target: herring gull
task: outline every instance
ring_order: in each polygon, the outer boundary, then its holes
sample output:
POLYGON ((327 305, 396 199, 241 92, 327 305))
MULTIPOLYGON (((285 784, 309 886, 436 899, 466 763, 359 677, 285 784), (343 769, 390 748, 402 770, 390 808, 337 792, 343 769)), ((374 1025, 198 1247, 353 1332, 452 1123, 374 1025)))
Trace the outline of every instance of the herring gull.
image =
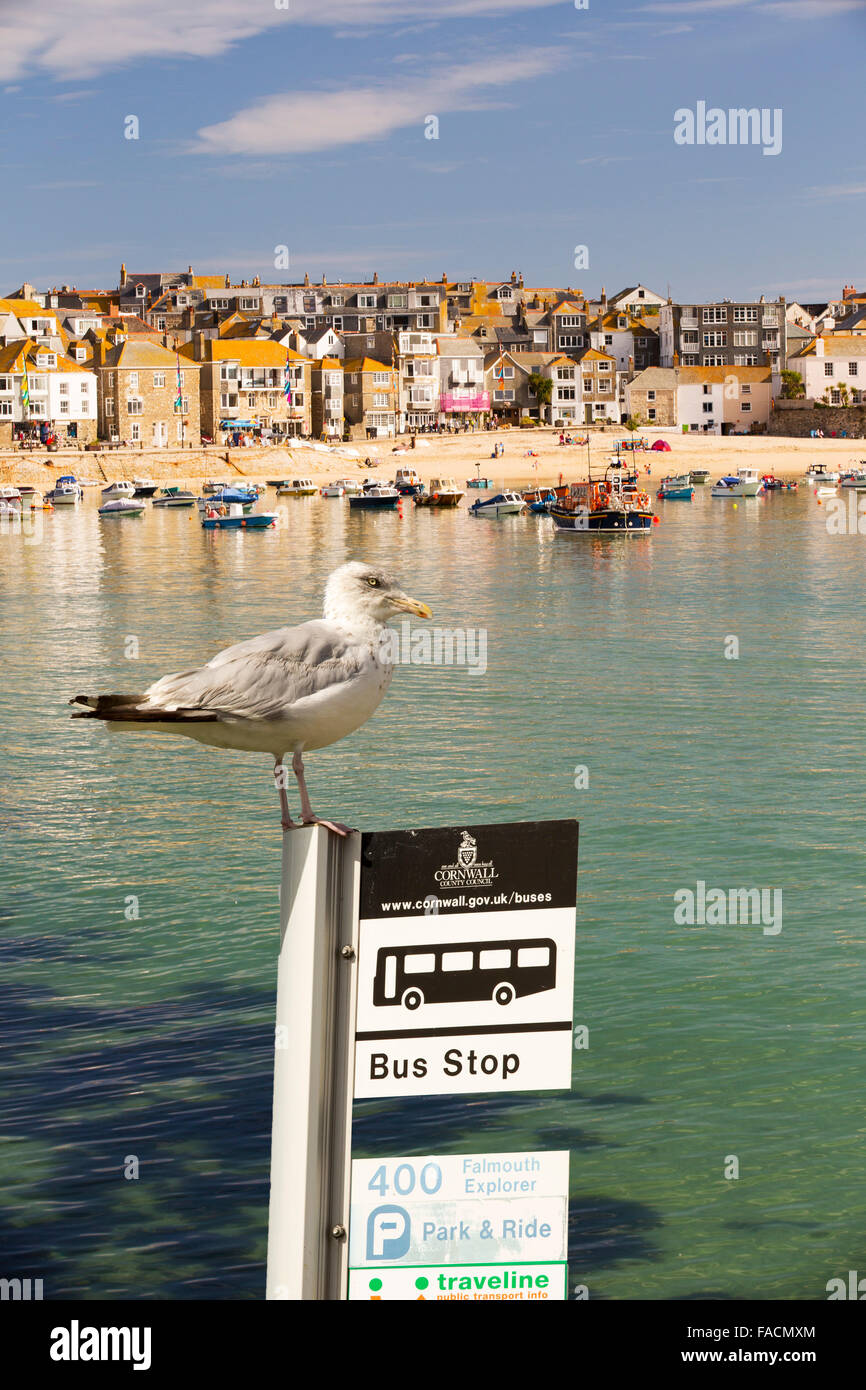
POLYGON ((302 824, 321 824, 342 834, 347 828, 317 817, 311 807, 304 777, 303 752, 332 744, 359 728, 372 716, 387 692, 393 673, 389 644, 382 640, 387 622, 403 612, 430 619, 430 608, 405 594, 391 576, 375 566, 353 560, 333 572, 326 583, 323 618, 272 631, 224 649, 202 667, 162 677, 140 694, 78 695, 68 703, 80 707, 71 717, 99 719, 115 730, 146 729, 182 735, 219 748, 272 754, 284 829, 296 828, 289 811, 283 758, 290 752, 300 795, 302 824))

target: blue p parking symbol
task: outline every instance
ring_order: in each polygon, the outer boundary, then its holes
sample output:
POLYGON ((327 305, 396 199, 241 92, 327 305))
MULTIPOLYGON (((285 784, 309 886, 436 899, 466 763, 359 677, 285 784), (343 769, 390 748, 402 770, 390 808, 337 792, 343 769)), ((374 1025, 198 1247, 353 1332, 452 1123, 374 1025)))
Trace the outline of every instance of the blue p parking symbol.
POLYGON ((396 1205, 384 1205, 376 1208, 370 1212, 367 1224, 366 1260, 398 1260, 408 1252, 411 1238, 411 1223, 409 1213, 403 1208, 396 1205))

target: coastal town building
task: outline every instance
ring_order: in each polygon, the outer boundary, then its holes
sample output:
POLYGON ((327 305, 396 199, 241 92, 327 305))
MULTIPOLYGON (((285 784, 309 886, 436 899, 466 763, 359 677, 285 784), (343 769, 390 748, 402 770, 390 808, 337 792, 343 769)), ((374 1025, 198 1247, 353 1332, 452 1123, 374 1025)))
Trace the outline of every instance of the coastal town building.
POLYGON ((717 434, 752 433, 766 429, 773 406, 772 390, 773 374, 769 367, 704 367, 650 368, 636 375, 624 388, 628 414, 651 426, 677 428, 685 431, 717 434))
POLYGON ((198 365, 152 342, 126 340, 111 348, 100 341, 93 358, 98 381, 98 416, 100 437, 110 441, 154 447, 200 442, 201 431, 198 365))
POLYGON ((398 408, 398 430, 424 430, 436 421, 439 413, 439 374, 436 339, 432 333, 405 330, 397 333, 397 364, 399 397, 398 408))
POLYGON ((26 338, 10 340, 0 347, 0 445, 9 445, 17 438, 44 441, 53 435, 61 443, 89 443, 97 437, 97 379, 94 373, 72 361, 45 343, 26 338))
POLYGON ((182 363, 193 363, 200 373, 201 427, 203 435, 215 440, 243 431, 268 440, 310 435, 312 428, 311 400, 312 362, 300 353, 268 339, 212 339, 198 333, 193 342, 179 349, 182 363))
POLYGON ((474 338, 455 335, 440 335, 436 340, 439 381, 439 421, 444 424, 456 423, 461 425, 487 423, 491 408, 490 391, 485 387, 484 352, 482 347, 474 338))
POLYGON ((789 357, 789 369, 799 373, 803 381, 806 400, 833 405, 859 405, 866 399, 866 335, 834 333, 813 338, 796 354, 789 357))
POLYGON ((396 432, 399 407, 398 372, 392 366, 368 357, 344 360, 343 397, 346 430, 351 439, 372 439, 393 436, 396 432))
POLYGON ((776 301, 767 301, 762 297, 758 302, 724 300, 712 303, 683 305, 669 301, 659 308, 659 364, 664 367, 681 366, 687 367, 768 366, 779 372, 785 366, 787 307, 784 296, 776 301))
POLYGON ((341 439, 344 432, 344 366, 340 358, 327 356, 313 361, 311 365, 311 416, 313 437, 320 439, 341 439))

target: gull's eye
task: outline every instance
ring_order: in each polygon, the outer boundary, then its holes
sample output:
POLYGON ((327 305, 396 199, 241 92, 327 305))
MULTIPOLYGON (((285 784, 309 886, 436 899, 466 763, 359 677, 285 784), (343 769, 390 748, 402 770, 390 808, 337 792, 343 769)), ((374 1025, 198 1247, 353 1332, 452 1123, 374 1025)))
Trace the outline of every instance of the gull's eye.
POLYGON ((368 584, 373 587, 379 587, 380 583, 379 579, 374 576, 368 576, 367 579, 368 584))

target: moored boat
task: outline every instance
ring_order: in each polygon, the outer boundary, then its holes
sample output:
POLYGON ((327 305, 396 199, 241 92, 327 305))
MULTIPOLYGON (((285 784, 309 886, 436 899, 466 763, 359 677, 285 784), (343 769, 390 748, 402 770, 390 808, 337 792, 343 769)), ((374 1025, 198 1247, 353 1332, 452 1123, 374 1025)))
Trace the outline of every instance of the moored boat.
POLYGON ((121 498, 131 499, 135 497, 136 493, 135 487, 133 483, 125 480, 119 480, 111 483, 101 491, 101 496, 104 501, 121 498))
POLYGON ((134 497, 139 498, 151 498, 157 491, 158 485, 155 481, 148 479, 133 479, 134 497))
POLYGON ((740 468, 736 475, 727 475, 714 484, 711 491, 713 497, 741 498, 746 497, 757 497, 763 490, 763 482, 756 469, 746 468, 740 468))
POLYGON ((276 525, 277 519, 276 513, 246 513, 241 503, 233 503, 227 508, 219 508, 211 505, 204 511, 201 522, 203 528, 207 530, 252 530, 267 529, 276 525))
POLYGON ((152 505, 156 507, 179 508, 186 508, 194 506, 196 502, 195 495, 190 491, 182 489, 178 486, 169 486, 161 489, 158 495, 152 498, 152 505))
POLYGON ((111 497, 99 507, 98 514, 103 517, 124 516, 141 516, 145 509, 143 499, 136 500, 127 496, 111 497))
POLYGON ((372 480, 368 480, 359 494, 349 497, 349 504, 351 508, 364 509, 376 509, 380 510, 396 508, 401 496, 395 488, 388 483, 372 480))
POLYGON ((709 471, 704 469, 695 469, 690 472, 689 476, 692 483, 697 485, 701 485, 705 484, 709 476, 709 471))
POLYGON ((866 490, 866 471, 862 468, 850 469, 843 473, 840 479, 839 485, 841 489, 860 491, 866 490))
POLYGON ((416 496, 423 491, 424 486, 420 477, 414 468, 398 468, 392 484, 402 496, 416 496))
POLYGON ((661 500, 692 500, 694 493, 694 487, 689 473, 680 475, 672 475, 663 479, 657 492, 657 498, 661 500))
POLYGON ((318 489, 310 478, 295 478, 283 481, 277 488, 277 495, 282 496, 291 496, 298 497, 315 495, 318 489))
POLYGON ((21 511, 23 507, 22 493, 17 487, 10 485, 2 485, 0 488, 0 502, 6 503, 6 509, 21 511))
POLYGON ((488 489, 492 489, 495 485, 492 479, 479 477, 472 479, 466 480, 466 488, 488 489))
POLYGON ((823 463, 809 465, 804 476, 807 483, 811 485, 835 483, 839 482, 839 472, 828 471, 823 463))
POLYGON ((235 488, 228 486, 208 497, 201 497, 196 500, 199 511, 206 511, 208 507, 228 507, 235 504, 241 505, 248 512, 258 500, 258 493, 252 489, 240 488, 235 488))
POLYGON ((488 498, 479 498, 469 508, 470 513, 477 517, 490 517, 497 518, 522 512, 526 505, 523 498, 519 493, 507 489, 488 498))
POLYGON ((59 505, 76 505, 81 499, 83 494, 81 485, 73 475, 65 475, 58 478, 54 488, 46 492, 47 499, 51 501, 55 507, 59 505))
POLYGON ((549 512, 559 530, 570 533, 607 533, 624 534, 650 531, 659 518, 652 512, 648 494, 637 489, 632 478, 624 481, 619 470, 609 465, 603 480, 587 479, 569 486, 568 495, 549 507, 549 512), (626 492, 625 481, 629 484, 626 492))
POLYGON ((427 507, 442 508, 457 507, 465 492, 458 488, 455 480, 451 477, 433 477, 430 481, 428 490, 414 495, 414 501, 417 505, 427 507))
POLYGON ((320 490, 320 495, 324 497, 343 497, 345 494, 345 489, 341 484, 335 483, 324 485, 320 490))

